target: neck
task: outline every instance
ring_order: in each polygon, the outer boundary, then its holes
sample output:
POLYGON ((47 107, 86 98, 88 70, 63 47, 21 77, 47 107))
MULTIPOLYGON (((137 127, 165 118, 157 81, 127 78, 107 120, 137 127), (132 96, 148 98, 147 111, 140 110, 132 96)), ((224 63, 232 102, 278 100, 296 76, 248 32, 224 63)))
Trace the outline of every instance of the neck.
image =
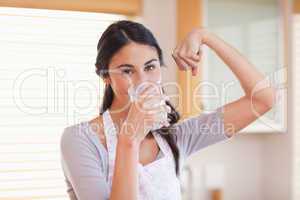
POLYGON ((129 102, 120 100, 121 99, 114 98, 114 99, 110 108, 109 109, 111 116, 115 124, 120 125, 121 125, 126 118, 127 117, 130 106, 130 104, 129 102))

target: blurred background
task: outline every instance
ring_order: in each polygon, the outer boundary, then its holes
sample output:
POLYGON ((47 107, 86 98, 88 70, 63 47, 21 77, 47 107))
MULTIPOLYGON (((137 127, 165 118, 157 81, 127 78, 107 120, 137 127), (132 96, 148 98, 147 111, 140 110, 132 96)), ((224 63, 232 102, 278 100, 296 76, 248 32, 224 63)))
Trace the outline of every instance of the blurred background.
POLYGON ((103 83, 95 73, 96 46, 101 34, 110 23, 123 18, 143 23, 153 32, 163 50, 166 66, 163 71, 164 86, 173 103, 182 115, 182 119, 216 108, 241 97, 243 92, 237 80, 229 69, 211 50, 204 47, 204 55, 198 76, 194 77, 188 72, 180 72, 172 59, 171 54, 177 43, 190 31, 196 27, 203 27, 216 34, 237 49, 262 71, 277 89, 276 106, 262 117, 244 129, 232 139, 206 148, 190 157, 184 168, 182 176, 182 195, 184 200, 300 200, 300 127, 299 123, 300 111, 299 101, 300 89, 300 1, 278 0, 107 0, 54 0, 50 1, 28 0, 0 0, 0 169, 0 200, 24 199, 57 200, 68 200, 66 189, 60 164, 59 145, 60 137, 65 127, 97 116, 102 99, 103 83), (196 102, 190 97, 194 95, 199 97, 196 102), (206 81, 213 83, 214 87, 209 84, 200 84, 206 81))

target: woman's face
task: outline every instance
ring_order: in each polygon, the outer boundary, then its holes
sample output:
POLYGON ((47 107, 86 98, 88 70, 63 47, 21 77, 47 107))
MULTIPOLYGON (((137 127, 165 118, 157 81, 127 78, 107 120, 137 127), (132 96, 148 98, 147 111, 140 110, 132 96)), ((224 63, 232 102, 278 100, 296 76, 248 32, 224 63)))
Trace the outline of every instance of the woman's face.
POLYGON ((139 43, 130 42, 130 43, 121 48, 112 58, 108 66, 110 75, 107 79, 113 90, 116 97, 128 100, 128 89, 131 85, 136 86, 141 83, 150 82, 154 82, 161 81, 161 71, 159 59, 157 52, 155 48, 148 45, 138 44, 139 43))

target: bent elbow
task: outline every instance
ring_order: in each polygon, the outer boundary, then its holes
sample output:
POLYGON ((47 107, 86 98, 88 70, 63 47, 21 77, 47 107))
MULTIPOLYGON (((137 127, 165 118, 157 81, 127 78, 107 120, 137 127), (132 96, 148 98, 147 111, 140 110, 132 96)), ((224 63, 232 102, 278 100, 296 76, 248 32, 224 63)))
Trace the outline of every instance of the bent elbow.
POLYGON ((267 94, 268 93, 267 97, 268 96, 264 102, 264 104, 268 109, 269 110, 273 108, 274 106, 275 108, 276 102, 276 89, 273 87, 269 88, 268 88, 267 94))

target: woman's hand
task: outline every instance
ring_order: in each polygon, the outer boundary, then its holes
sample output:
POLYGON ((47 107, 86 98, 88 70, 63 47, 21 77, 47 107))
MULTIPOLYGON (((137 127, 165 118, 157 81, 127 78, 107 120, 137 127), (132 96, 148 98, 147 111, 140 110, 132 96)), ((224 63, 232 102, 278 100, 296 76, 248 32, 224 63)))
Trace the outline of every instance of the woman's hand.
POLYGON ((163 96, 160 91, 160 86, 152 83, 143 87, 139 93, 136 101, 132 102, 126 119, 121 128, 123 133, 130 136, 130 140, 133 140, 139 144, 145 137, 147 134, 156 123, 165 122, 163 125, 168 126, 169 124, 164 120, 167 120, 167 112, 171 112, 171 108, 165 104, 166 97, 163 96))
POLYGON ((172 56, 174 59, 180 70, 187 70, 191 69, 192 70, 192 74, 193 76, 197 75, 198 71, 198 66, 202 56, 201 45, 206 42, 205 41, 208 34, 208 32, 204 29, 194 29, 189 33, 183 41, 178 44, 173 53, 172 56))

